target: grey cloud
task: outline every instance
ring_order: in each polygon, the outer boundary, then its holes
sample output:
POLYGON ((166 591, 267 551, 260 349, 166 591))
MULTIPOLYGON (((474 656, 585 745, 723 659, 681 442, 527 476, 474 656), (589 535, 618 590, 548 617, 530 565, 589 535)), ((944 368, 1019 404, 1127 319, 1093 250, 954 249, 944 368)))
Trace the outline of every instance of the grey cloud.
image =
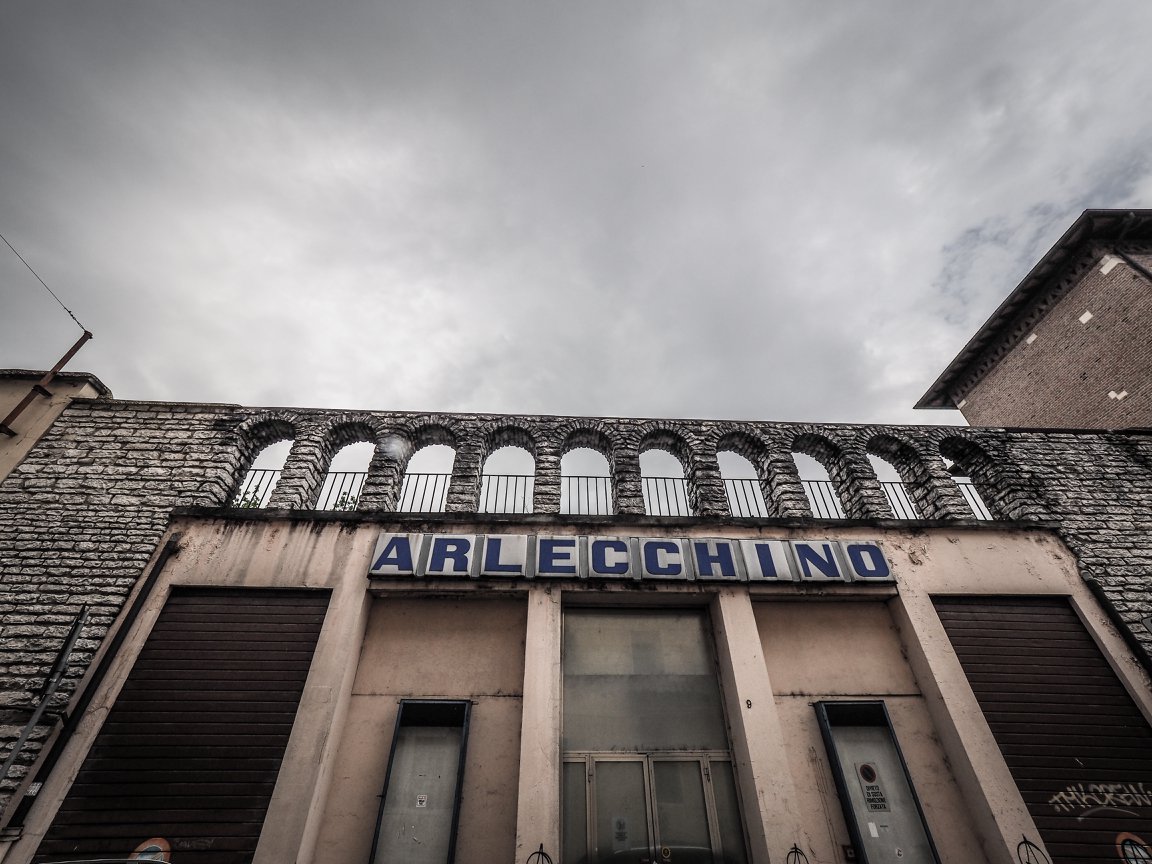
MULTIPOLYGON (((776 4, 632 3, 130 3, 26 5, 0 39, 0 108, 10 120, 0 134, 0 227, 72 303, 98 337, 77 360, 125 396, 314 405, 833 420, 952 420, 957 415, 912 413, 909 406, 1030 265, 1084 206, 1132 206, 1152 182, 1145 158, 1152 80, 1139 40, 1098 39, 1100 12, 1071 3, 776 4)), ((20 269, 1 257, 3 365, 47 365, 74 337, 74 328, 20 269)), ((1130 1, 1109 7, 1109 32, 1143 32, 1152 22, 1152 7, 1130 1)))

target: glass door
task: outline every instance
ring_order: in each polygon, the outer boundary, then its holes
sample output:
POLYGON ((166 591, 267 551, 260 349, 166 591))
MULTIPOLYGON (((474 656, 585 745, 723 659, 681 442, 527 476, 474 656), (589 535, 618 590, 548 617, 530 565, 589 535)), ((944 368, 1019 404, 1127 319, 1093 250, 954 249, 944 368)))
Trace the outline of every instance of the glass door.
POLYGON ((569 758, 564 767, 564 864, 744 864, 746 858, 731 764, 723 755, 716 759, 706 754, 590 754, 578 759, 569 758))
POLYGON ((713 849, 712 838, 719 840, 714 826, 715 820, 707 801, 705 776, 706 762, 702 760, 655 759, 649 756, 652 784, 652 796, 658 839, 655 845, 656 861, 662 864, 709 864, 718 859, 719 848, 713 849))
POLYGON ((650 826, 651 816, 647 792, 649 767, 644 760, 593 759, 592 764, 595 822, 591 825, 594 855, 590 861, 617 864, 651 864, 653 857, 650 826))

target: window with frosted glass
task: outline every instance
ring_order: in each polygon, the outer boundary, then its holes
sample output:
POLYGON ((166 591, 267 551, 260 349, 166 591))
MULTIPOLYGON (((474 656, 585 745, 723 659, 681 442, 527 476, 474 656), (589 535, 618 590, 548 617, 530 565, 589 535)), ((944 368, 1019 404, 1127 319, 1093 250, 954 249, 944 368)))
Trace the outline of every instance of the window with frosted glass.
POLYGON ((728 742, 716 672, 703 615, 698 612, 652 612, 576 610, 564 615, 564 750, 623 750, 627 751, 728 749, 728 742))

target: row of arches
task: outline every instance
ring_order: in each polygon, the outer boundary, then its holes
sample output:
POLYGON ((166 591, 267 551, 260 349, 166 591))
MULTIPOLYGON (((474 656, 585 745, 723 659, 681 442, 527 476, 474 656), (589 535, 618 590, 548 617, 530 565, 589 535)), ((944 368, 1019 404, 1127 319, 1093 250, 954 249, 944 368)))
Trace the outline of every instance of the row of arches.
POLYGON ((1023 484, 1003 482, 1012 473, 961 431, 862 427, 767 426, 768 434, 731 428, 705 445, 700 435, 659 427, 636 431, 634 421, 594 421, 601 426, 621 425, 623 430, 584 427, 529 429, 514 425, 495 425, 477 435, 474 418, 467 418, 467 434, 459 435, 446 425, 432 423, 401 428, 379 428, 363 422, 334 423, 297 432, 296 424, 284 418, 265 418, 243 428, 238 463, 244 477, 231 501, 232 506, 430 512, 554 513, 612 515, 942 519, 1028 518, 1030 509, 1023 484))

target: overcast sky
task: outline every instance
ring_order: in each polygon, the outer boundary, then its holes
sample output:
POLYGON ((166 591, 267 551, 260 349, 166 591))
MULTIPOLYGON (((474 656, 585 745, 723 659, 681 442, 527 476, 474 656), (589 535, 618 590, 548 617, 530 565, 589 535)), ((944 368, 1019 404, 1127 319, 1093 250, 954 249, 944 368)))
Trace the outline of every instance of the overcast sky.
MULTIPOLYGON (((1085 207, 1152 206, 1152 2, 1127 2, 735 2, 475 0, 464 2, 73 2, 8 0, 0 33, 0 230, 96 336, 68 368, 95 372, 119 397, 350 408, 834 421, 963 422, 956 412, 916 412, 910 407, 1021 277, 1085 207)), ((6 248, 0 247, 0 366, 49 367, 80 331, 6 248)))

